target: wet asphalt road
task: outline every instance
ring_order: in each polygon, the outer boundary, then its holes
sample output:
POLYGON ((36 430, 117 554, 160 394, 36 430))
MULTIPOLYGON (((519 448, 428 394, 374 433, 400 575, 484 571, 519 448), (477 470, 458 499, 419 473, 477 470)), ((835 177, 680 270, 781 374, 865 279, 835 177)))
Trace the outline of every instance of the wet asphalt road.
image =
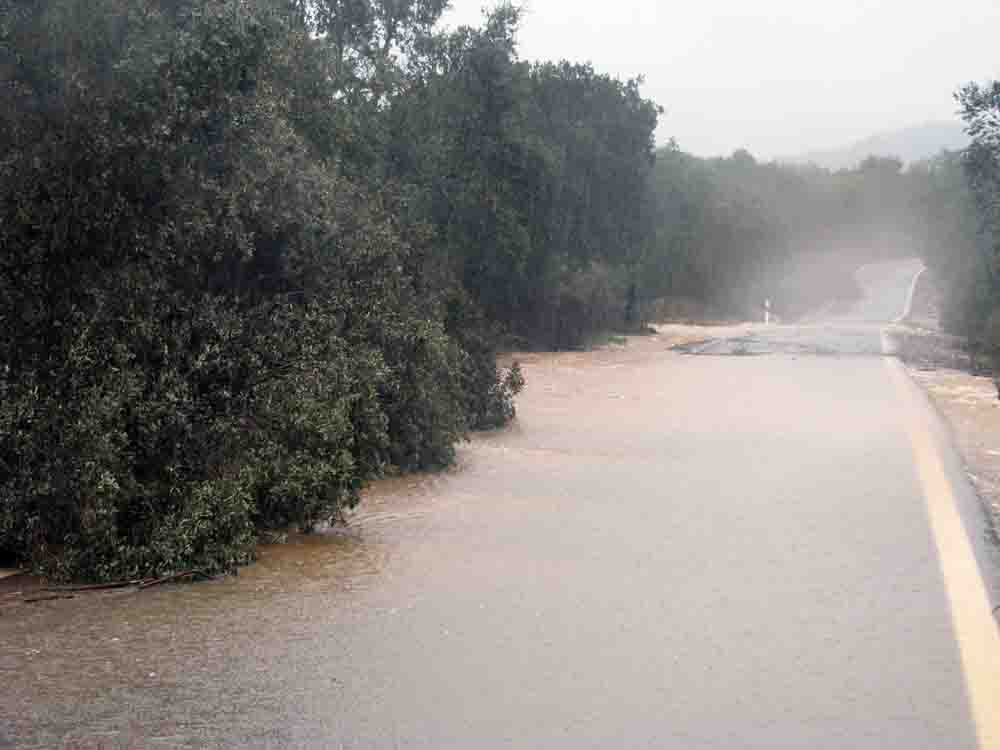
MULTIPOLYGON (((899 387, 885 374, 879 324, 900 314, 913 267, 875 269, 865 283, 870 294, 848 316, 807 327, 776 327, 691 349, 702 354, 756 354, 761 356, 687 356, 653 337, 601 352, 530 356, 524 362, 529 384, 515 429, 476 439, 461 451, 459 467, 442 475, 380 483, 348 528, 265 550, 261 562, 226 581, 102 597, 99 607, 53 601, 0 621, 0 747, 290 748, 760 748, 958 750, 977 747, 976 725, 942 569, 900 407, 899 387)), ((964 481, 950 453, 944 461, 956 488, 964 481)))

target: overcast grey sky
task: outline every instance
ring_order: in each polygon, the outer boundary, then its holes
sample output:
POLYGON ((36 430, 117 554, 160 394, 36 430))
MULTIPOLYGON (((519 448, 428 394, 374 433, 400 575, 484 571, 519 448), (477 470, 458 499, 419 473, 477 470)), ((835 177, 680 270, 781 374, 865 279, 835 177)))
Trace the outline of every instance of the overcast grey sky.
MULTIPOLYGON (((1000 77, 1000 0, 684 0, 675 3, 650 0, 529 0, 520 36, 521 59, 564 59, 592 62, 598 70, 624 77, 645 74, 645 94, 666 108, 657 137, 662 142, 674 135, 683 149, 702 155, 727 154, 742 146, 765 158, 843 145, 875 133, 930 121, 955 119, 952 92, 965 81, 1000 77)), ((455 0, 445 23, 477 23, 488 0, 455 0)))

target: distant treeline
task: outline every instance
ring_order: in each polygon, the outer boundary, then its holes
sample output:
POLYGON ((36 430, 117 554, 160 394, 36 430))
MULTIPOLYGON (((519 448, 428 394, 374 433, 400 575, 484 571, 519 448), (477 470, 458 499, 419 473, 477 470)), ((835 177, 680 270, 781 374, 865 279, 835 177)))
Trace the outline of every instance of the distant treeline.
POLYGON ((672 147, 658 151, 651 193, 656 224, 651 269, 643 276, 658 285, 648 295, 674 302, 690 299, 696 309, 723 316, 745 317, 759 311, 760 299, 771 298, 781 313, 794 317, 828 303, 844 301, 859 293, 852 271, 861 264, 905 256, 922 256, 943 289, 942 323, 946 330, 968 338, 971 344, 1000 354, 1000 244, 1000 84, 966 86, 958 96, 973 144, 963 152, 943 151, 934 158, 906 165, 897 158, 870 156, 852 169, 832 170, 816 167, 757 162, 748 152, 739 151, 729 158, 699 159, 672 147))
POLYGON ((921 210, 918 199, 923 179, 894 158, 870 157, 853 169, 832 171, 818 167, 759 162, 743 149, 726 158, 700 159, 672 147, 659 151, 651 193, 655 226, 649 270, 644 276, 657 286, 648 290, 651 297, 667 300, 667 308, 684 309, 683 299, 710 316, 744 318, 758 315, 763 299, 770 299, 776 312, 791 319, 827 304, 848 301, 859 293, 853 271, 861 264, 912 253, 921 210))
MULTIPOLYGON (((354 504, 364 483, 385 473, 447 465, 466 431, 506 424, 523 381, 519 369, 497 370, 497 347, 579 348, 600 330, 641 330, 650 318, 674 315, 746 316, 767 296, 787 315, 855 292, 848 262, 803 283, 780 283, 809 257, 877 259, 921 241, 936 252, 980 240, 964 223, 976 209, 951 157, 915 170, 882 158, 843 172, 757 163, 746 151, 711 161, 653 145, 660 108, 640 95, 641 80, 620 81, 579 63, 523 63, 516 52, 519 9, 501 4, 477 28, 438 29, 445 0, 0 0, 0 554, 60 577, 125 579, 188 569, 223 571, 250 559, 261 531, 293 525, 308 528, 354 504)), ((943 265, 958 278, 979 278, 980 265, 943 265)), ((977 197, 991 178, 979 171, 977 197)))

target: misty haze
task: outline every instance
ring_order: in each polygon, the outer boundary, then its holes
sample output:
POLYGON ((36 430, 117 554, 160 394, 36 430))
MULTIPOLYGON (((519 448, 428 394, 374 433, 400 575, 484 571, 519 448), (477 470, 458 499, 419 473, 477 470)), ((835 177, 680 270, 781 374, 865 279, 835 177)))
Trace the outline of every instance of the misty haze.
POLYGON ((575 2, 547 0, 483 6, 474 0, 0 0, 0 748, 829 748, 1000 749, 1000 243, 1000 89, 994 52, 1000 9, 992 0, 958 0, 945 8, 902 3, 575 2))

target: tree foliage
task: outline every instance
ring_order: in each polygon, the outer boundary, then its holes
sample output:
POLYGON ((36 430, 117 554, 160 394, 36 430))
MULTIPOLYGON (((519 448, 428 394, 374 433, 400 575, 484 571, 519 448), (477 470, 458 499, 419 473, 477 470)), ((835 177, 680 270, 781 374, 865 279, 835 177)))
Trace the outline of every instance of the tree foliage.
POLYGON ((595 72, 591 66, 565 63, 526 64, 516 57, 516 32, 521 12, 509 4, 489 13, 483 28, 464 27, 437 38, 419 78, 393 105, 389 166, 393 177, 420 187, 421 212, 433 225, 449 267, 490 320, 500 322, 508 333, 554 347, 578 346, 594 328, 620 323, 625 305, 618 292, 635 271, 637 256, 651 225, 642 214, 647 177, 653 164, 653 134, 660 109, 639 95, 639 80, 621 81, 595 72), (599 278, 598 291, 591 282, 599 278))
POLYGON ((992 81, 985 84, 969 83, 955 95, 972 142, 961 157, 968 186, 961 192, 961 213, 968 218, 963 226, 967 228, 963 254, 956 254, 953 264, 952 287, 956 317, 961 324, 963 333, 972 340, 983 343, 991 351, 995 364, 1000 362, 1000 240, 1000 82, 992 81))
POLYGON ((393 210, 401 199, 395 186, 358 178, 350 167, 357 133, 335 111, 349 87, 328 72, 329 40, 318 38, 306 17, 280 2, 61 1, 41 4, 8 4, 3 14, 0 194, 0 319, 5 333, 0 343, 0 549, 57 575, 105 578, 155 573, 186 567, 220 570, 249 559, 257 530, 292 523, 307 527, 355 503, 362 483, 390 468, 420 468, 447 463, 467 428, 510 418, 516 381, 499 377, 490 344, 459 320, 447 331, 449 299, 462 295, 447 277, 431 287, 419 232, 402 227, 393 210))

